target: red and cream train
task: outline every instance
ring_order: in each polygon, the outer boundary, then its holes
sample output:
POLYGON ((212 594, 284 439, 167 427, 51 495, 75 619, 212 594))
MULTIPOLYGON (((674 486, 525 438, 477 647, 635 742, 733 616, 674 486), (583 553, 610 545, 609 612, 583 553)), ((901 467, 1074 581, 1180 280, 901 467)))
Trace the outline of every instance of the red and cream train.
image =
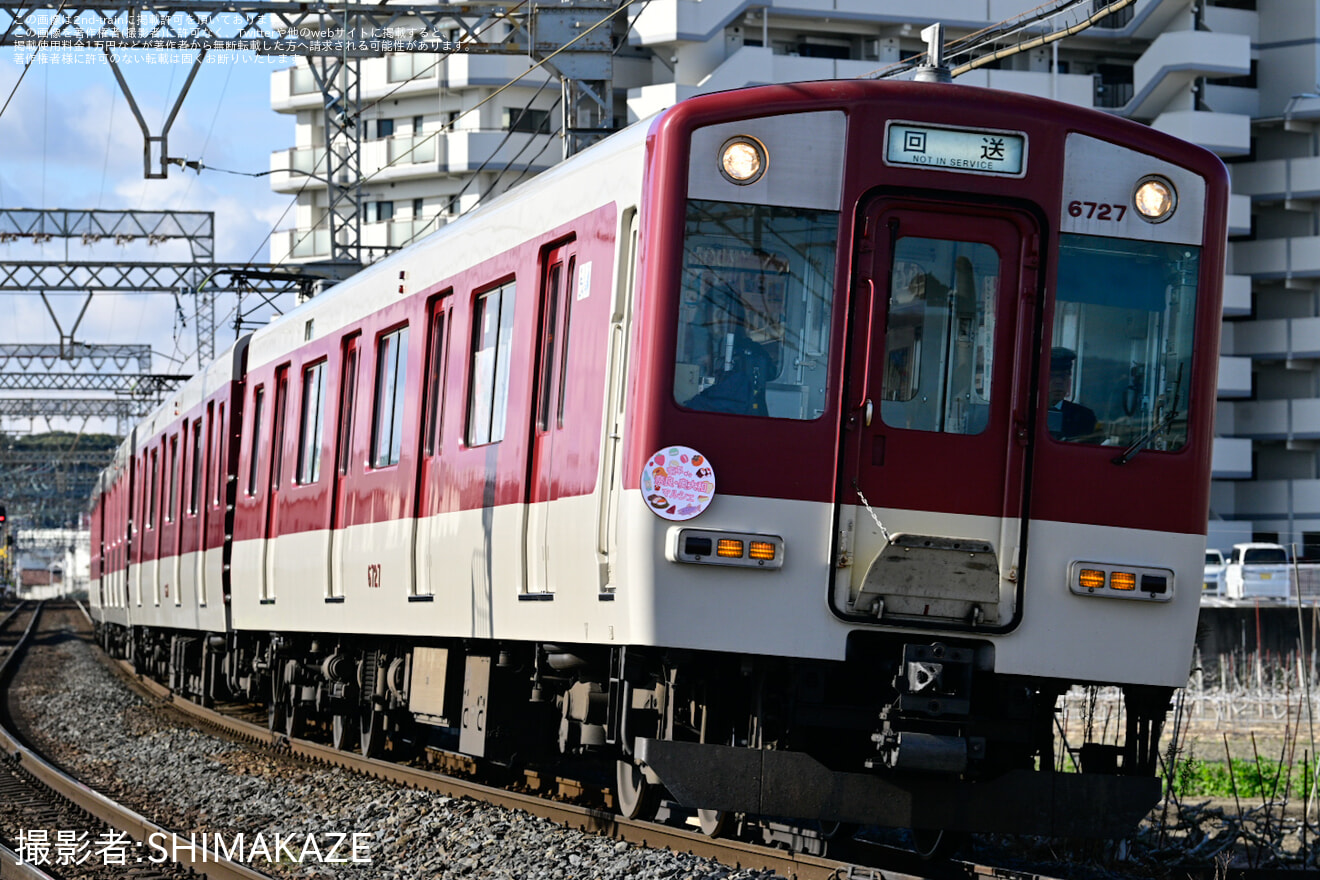
POLYGON ((601 143, 245 337, 135 428, 93 497, 93 602, 103 643, 190 696, 268 701, 272 726, 326 729, 339 747, 406 752, 426 743, 496 763, 552 765, 566 756, 613 776, 620 809, 642 816, 666 793, 717 833, 731 816, 1093 836, 1125 833, 1158 797, 1157 742, 1171 693, 1188 675, 1197 613, 1207 509, 1227 195, 1224 166, 1211 154, 1134 123, 1043 100, 953 85, 849 81, 772 86, 694 98, 601 143), (1120 686, 1127 706, 1121 743, 1069 743, 1081 772, 1057 773, 1056 698, 1075 683, 1120 686))

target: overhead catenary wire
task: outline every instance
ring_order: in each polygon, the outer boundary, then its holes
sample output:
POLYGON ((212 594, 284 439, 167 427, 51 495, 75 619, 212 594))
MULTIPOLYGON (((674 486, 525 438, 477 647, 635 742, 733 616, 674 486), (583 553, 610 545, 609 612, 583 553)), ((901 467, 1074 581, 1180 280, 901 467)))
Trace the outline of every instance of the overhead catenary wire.
MULTIPOLYGON (((411 147, 360 180, 359 186, 370 182, 386 170, 412 154, 421 146, 453 130, 454 123, 465 116, 479 109, 535 71, 543 67, 555 57, 568 49, 573 45, 609 22, 639 0, 627 0, 623 4, 605 15, 599 20, 516 76, 471 107, 461 112, 458 117, 446 123, 437 131, 415 143, 411 147)), ((309 227, 290 249, 290 254, 313 232, 316 227, 309 227)))

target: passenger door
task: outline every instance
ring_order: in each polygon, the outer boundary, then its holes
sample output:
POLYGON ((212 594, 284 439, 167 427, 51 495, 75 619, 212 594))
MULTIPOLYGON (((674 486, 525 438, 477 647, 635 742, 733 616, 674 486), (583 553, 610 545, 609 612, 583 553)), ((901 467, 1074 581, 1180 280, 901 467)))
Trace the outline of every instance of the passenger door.
POLYGON ((527 513, 524 546, 527 593, 551 593, 554 587, 550 557, 554 550, 548 534, 551 501, 558 495, 555 479, 556 462, 555 447, 564 430, 564 407, 569 318, 572 305, 576 264, 575 246, 571 242, 548 250, 542 262, 535 378, 533 388, 526 495, 527 513))
POLYGON ((443 582, 445 565, 452 564, 453 557, 447 554, 445 540, 450 524, 443 522, 440 516, 447 487, 446 462, 442 455, 445 410, 448 396, 446 390, 452 328, 452 299, 447 292, 431 302, 428 308, 426 352, 423 392, 423 426, 419 441, 418 489, 416 495, 416 537, 413 545, 414 563, 414 598, 434 596, 436 584, 443 582))
POLYGON ((346 576, 344 554, 344 528, 348 521, 348 494, 351 483, 350 477, 353 455, 354 425, 357 403, 361 334, 354 334, 343 341, 337 408, 335 454, 331 492, 331 509, 330 580, 327 598, 343 597, 346 576))
POLYGON ((284 470, 285 448, 285 428, 288 392, 288 364, 277 368, 275 375, 275 395, 272 410, 271 451, 269 479, 264 521, 263 562, 263 599, 270 600, 276 598, 275 553, 274 545, 278 536, 279 506, 284 470))
POLYGON ((1035 226, 1024 214, 974 206, 959 209, 913 201, 881 200, 870 205, 858 249, 840 487, 841 540, 853 546, 845 611, 887 623, 1007 628, 1018 616, 1016 569, 1021 530, 1030 402, 1030 369, 1036 336, 1035 226))

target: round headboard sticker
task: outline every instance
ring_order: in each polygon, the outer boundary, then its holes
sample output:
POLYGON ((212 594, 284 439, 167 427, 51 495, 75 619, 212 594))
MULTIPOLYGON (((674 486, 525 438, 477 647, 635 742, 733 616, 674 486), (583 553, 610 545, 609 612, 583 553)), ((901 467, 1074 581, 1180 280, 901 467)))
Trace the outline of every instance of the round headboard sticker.
POLYGON ((672 446, 659 451, 649 458, 643 468, 641 478, 642 493, 650 509, 657 515, 667 520, 684 521, 699 515, 709 506, 715 491, 715 479, 711 465, 700 453, 686 446, 672 446))

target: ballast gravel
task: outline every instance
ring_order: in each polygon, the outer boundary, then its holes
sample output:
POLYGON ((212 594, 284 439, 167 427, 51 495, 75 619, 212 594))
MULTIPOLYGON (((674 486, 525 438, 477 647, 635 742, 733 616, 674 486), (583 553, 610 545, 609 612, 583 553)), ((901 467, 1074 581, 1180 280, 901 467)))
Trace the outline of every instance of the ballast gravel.
POLYGON ((91 785, 182 835, 220 834, 229 849, 239 833, 250 850, 260 834, 271 854, 246 860, 253 869, 276 876, 308 878, 409 878, 544 878, 548 880, 767 880, 777 875, 763 871, 738 870, 686 854, 639 847, 565 828, 519 811, 412 790, 338 770, 284 759, 189 728, 137 696, 90 654, 94 649, 82 640, 72 638, 35 647, 12 691, 11 702, 42 749, 91 785), (335 856, 351 858, 352 834, 370 863, 329 863, 326 855, 338 834, 348 835, 335 856), (311 834, 322 857, 303 847, 311 834), (276 834, 287 843, 284 850, 275 850, 276 834))

